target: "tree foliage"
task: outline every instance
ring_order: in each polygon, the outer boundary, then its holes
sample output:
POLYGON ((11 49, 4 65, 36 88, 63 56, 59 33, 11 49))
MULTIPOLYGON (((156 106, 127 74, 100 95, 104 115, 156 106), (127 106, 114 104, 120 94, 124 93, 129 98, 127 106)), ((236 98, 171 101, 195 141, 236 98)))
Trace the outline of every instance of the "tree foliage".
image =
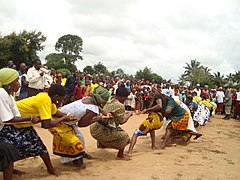
POLYGON ((81 55, 83 41, 82 41, 81 37, 80 37, 76 35, 67 34, 59 38, 55 45, 55 47, 56 51, 60 52, 64 54, 67 54, 72 56, 73 60, 75 60, 74 62, 79 59, 83 59, 81 55))
POLYGON ((45 64, 49 67, 57 69, 65 68, 71 71, 72 72, 78 69, 77 68, 75 64, 75 62, 79 59, 83 59, 81 55, 80 54, 82 50, 82 45, 83 41, 82 40, 79 36, 75 35, 68 34, 59 38, 55 45, 56 52, 57 51, 61 53, 52 53, 46 56, 45 58, 47 63, 45 64))
POLYGON ((93 68, 96 75, 98 74, 99 75, 104 74, 108 74, 108 70, 107 70, 106 66, 104 66, 100 61, 99 63, 94 65, 93 68))
POLYGON ((191 60, 190 64, 188 63, 186 63, 184 74, 181 75, 180 80, 182 83, 189 82, 194 86, 194 85, 199 84, 207 84, 211 83, 211 79, 212 77, 210 71, 212 70, 207 68, 209 67, 206 67, 202 66, 200 62, 195 59, 193 60, 191 60))
POLYGON ((33 60, 38 57, 37 55, 37 51, 42 51, 45 47, 41 44, 46 41, 46 37, 42 34, 42 32, 35 31, 31 31, 29 32, 25 30, 24 30, 19 33, 13 32, 10 34, 5 36, 1 36, 0 39, 0 62, 1 62, 0 66, 2 67, 6 66, 8 61, 12 60, 18 67, 21 62, 28 64, 26 65, 31 65, 33 60))
POLYGON ((162 77, 159 75, 155 73, 152 73, 151 68, 148 68, 146 67, 142 70, 140 70, 136 72, 135 78, 137 79, 141 79, 153 81, 157 83, 157 82, 160 83, 163 81, 162 77))
POLYGON ((95 72, 92 66, 89 65, 87 66, 84 68, 83 67, 83 72, 88 74, 93 75, 95 72))
POLYGON ((60 69, 66 68, 67 69, 71 71, 72 72, 76 70, 77 70, 77 68, 75 64, 70 62, 69 63, 69 58, 67 54, 59 53, 50 53, 52 54, 48 54, 45 58, 46 62, 46 64, 49 68, 60 69))

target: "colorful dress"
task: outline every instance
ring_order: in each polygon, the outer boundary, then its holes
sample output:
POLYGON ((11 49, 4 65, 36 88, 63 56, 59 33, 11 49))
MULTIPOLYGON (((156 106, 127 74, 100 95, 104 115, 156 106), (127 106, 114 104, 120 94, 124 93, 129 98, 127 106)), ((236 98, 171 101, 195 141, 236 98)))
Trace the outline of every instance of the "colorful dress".
MULTIPOLYGON (((75 134, 81 142, 83 146, 84 147, 85 147, 85 143, 84 138, 81 132, 77 126, 77 124, 76 126, 77 121, 81 121, 81 119, 86 113, 86 111, 87 109, 95 113, 96 115, 99 114, 99 110, 98 106, 91 104, 86 104, 82 103, 82 101, 84 98, 80 100, 79 100, 66 105, 61 108, 60 111, 64 113, 69 113, 74 115, 77 119, 76 121, 66 122, 63 125, 50 129, 50 133, 52 131, 56 133, 57 133, 64 130, 61 130, 61 129, 66 127, 66 126, 70 127, 74 130, 75 134)), ((80 157, 75 157, 67 156, 63 157, 63 155, 60 160, 61 163, 67 163, 74 160, 79 158, 80 157)), ((71 143, 71 138, 70 138, 72 131, 67 131, 65 132, 67 139, 66 137, 65 145, 71 143), (70 134, 69 138, 68 135, 68 134, 70 134)), ((54 144, 61 144, 64 142, 60 143, 57 137, 61 137, 64 136, 60 134, 55 138, 54 139, 54 144)))
MULTIPOLYGON (((53 137, 53 153, 57 155, 68 157, 76 157, 80 156, 84 153, 84 149, 82 144, 78 137, 76 136, 75 132, 72 128, 72 127, 61 122, 57 126, 50 129, 47 129, 52 133, 53 137)), ((53 118, 52 115, 56 114, 57 110, 56 104, 52 104, 51 98, 49 97, 47 93, 39 93, 38 95, 22 100, 18 101, 17 104, 19 110, 22 116, 32 115, 40 117, 41 121, 47 120, 51 120, 53 118)), ((29 125, 25 125, 25 126, 29 126, 32 128, 30 123, 29 125)))
POLYGON ((148 133, 153 130, 157 130, 161 128, 163 125, 164 124, 163 115, 166 108, 166 102, 162 95, 160 94, 158 94, 154 96, 150 104, 151 108, 152 107, 158 104, 156 102, 157 99, 161 99, 162 103, 162 109, 158 111, 149 113, 148 116, 142 123, 139 127, 139 129, 135 130, 134 134, 138 136, 146 136, 147 134, 148 133), (144 130, 140 130, 141 128, 145 128, 144 130))
POLYGON ((171 106, 169 107, 173 108, 172 111, 169 116, 171 119, 170 123, 167 125, 167 129, 170 129, 171 135, 171 137, 174 137, 179 136, 184 140, 187 142, 189 141, 192 135, 188 133, 191 132, 197 132, 194 126, 194 122, 191 116, 191 113, 187 105, 182 102, 177 103, 172 101, 172 98, 170 98, 168 102, 167 106, 171 106))
POLYGON ((97 144, 98 148, 111 148, 118 149, 123 148, 127 145, 128 145, 130 141, 129 135, 118 125, 124 123, 125 115, 125 109, 124 104, 120 103, 118 100, 113 97, 104 107, 104 110, 111 113, 114 117, 109 119, 104 119, 100 122, 96 122, 90 125, 90 131, 93 138, 97 140, 97 144))

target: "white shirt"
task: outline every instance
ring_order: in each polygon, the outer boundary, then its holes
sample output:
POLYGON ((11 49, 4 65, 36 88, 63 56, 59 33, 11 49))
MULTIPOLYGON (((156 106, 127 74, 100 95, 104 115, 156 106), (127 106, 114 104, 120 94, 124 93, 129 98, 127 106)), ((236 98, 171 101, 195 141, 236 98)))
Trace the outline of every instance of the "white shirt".
POLYGON ((81 102, 85 98, 78 100, 64 106, 60 109, 60 111, 67 114, 68 113, 69 113, 75 116, 77 119, 76 121, 66 122, 65 123, 70 125, 74 125, 78 121, 86 114, 86 110, 89 109, 89 110, 95 112, 93 113, 99 114, 99 109, 97 105, 89 104, 85 104, 81 102))
POLYGON ((239 101, 240 101, 240 92, 236 92, 237 96, 236 100, 239 101))
POLYGON ((196 87, 193 91, 197 93, 197 97, 198 95, 200 98, 201 93, 201 89, 196 90, 198 89, 196 87))
MULTIPOLYGON (((16 105, 16 103, 12 95, 10 95, 2 88, 0 88, 0 107, 1 111, 0 116, 0 122, 5 122, 9 121, 15 116, 21 116, 19 111, 16 105)), ((1 131, 4 125, 0 125, 0 129, 1 131)))
POLYGON ((224 101, 224 99, 225 95, 223 91, 217 91, 216 93, 216 97, 217 103, 223 103, 224 101))
POLYGON ((45 79, 44 75, 42 76, 39 74, 43 71, 39 70, 38 70, 34 67, 30 67, 32 68, 29 68, 27 72, 27 76, 29 83, 28 87, 36 89, 42 89, 43 91, 45 84, 45 79))

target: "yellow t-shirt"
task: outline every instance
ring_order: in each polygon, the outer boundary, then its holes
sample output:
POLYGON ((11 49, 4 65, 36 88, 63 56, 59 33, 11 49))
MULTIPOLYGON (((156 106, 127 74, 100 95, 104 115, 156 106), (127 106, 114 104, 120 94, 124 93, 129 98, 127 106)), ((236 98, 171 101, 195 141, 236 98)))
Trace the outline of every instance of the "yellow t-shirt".
MULTIPOLYGON (((41 93, 40 93, 35 96, 24 99, 16 102, 18 108, 21 115, 22 116, 28 116, 33 115, 31 116, 36 116, 40 117, 41 121, 43 120, 47 120, 52 119, 52 115, 56 113, 57 112, 57 108, 55 104, 52 103, 51 99, 48 95, 47 93, 43 92, 41 93)), ((28 127, 32 125, 33 124, 26 124, 22 125, 15 125, 15 127, 19 128, 24 127, 28 127)))
POLYGON ((89 90, 91 94, 93 93, 94 89, 98 86, 100 85, 96 83, 94 84, 91 83, 90 88, 90 90, 89 90))

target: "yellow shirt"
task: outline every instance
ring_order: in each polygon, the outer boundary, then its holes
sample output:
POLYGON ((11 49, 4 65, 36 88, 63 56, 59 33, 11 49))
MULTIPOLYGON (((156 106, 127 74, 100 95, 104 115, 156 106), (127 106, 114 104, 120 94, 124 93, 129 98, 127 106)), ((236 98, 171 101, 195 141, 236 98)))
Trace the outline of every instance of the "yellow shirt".
POLYGON ((202 100, 202 98, 198 96, 194 96, 192 101, 198 104, 199 106, 201 104, 202 100))
POLYGON ((213 108, 213 106, 210 102, 210 100, 204 100, 202 101, 205 106, 210 110, 212 106, 213 108))
POLYGON ((92 94, 95 88, 96 87, 100 85, 96 83, 94 84, 91 83, 90 88, 90 93, 92 94))
MULTIPOLYGON (((55 104, 52 103, 51 99, 48 95, 47 93, 43 92, 41 93, 40 93, 35 96, 24 99, 16 102, 18 108, 21 115, 22 116, 28 116, 33 115, 31 116, 36 116, 40 117, 40 120, 47 120, 52 119, 52 115, 56 113, 57 112, 57 108, 55 104)), ((28 127, 32 125, 33 124, 25 124, 23 125, 14 125, 18 128, 24 127, 28 127)))

